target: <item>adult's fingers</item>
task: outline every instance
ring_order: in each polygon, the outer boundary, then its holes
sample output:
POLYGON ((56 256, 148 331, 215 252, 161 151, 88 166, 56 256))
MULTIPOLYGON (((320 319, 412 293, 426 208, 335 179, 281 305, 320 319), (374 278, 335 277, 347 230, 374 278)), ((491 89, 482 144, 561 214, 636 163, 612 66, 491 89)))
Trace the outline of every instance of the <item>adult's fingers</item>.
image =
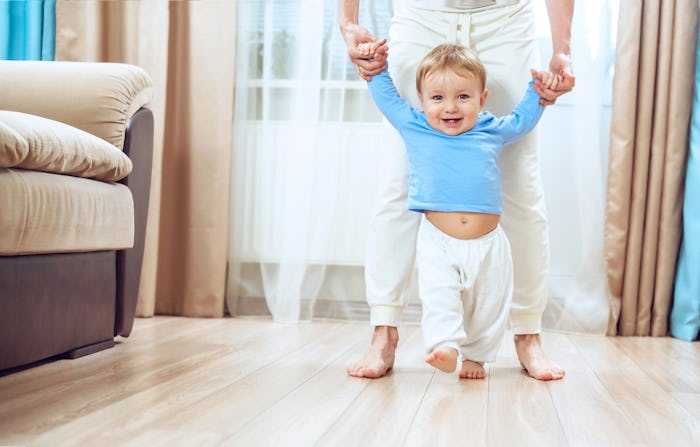
POLYGON ((560 94, 556 91, 549 89, 545 88, 541 82, 537 81, 533 84, 533 88, 540 97, 540 104, 547 105, 553 105, 560 94))
POLYGON ((564 71, 561 75, 561 78, 556 90, 560 91, 564 93, 571 91, 575 85, 575 76, 568 72, 564 71))
POLYGON ((387 48, 386 44, 387 40, 386 38, 380 38, 382 39, 377 39, 371 42, 370 49, 371 47, 371 54, 374 54, 373 55, 383 47, 387 48))
POLYGON ((386 66, 386 60, 377 60, 359 59, 356 63, 357 68, 363 73, 370 73, 375 74, 380 72, 384 70, 386 66))
POLYGON ((382 72, 386 69, 386 62, 374 62, 370 65, 365 67, 358 66, 358 73, 363 79, 368 80, 373 76, 382 72))

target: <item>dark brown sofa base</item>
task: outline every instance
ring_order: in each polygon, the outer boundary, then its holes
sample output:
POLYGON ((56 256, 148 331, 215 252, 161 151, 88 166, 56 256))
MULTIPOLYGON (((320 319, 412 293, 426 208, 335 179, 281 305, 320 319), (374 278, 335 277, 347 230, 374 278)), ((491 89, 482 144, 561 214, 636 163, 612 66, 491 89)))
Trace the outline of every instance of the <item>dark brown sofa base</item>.
POLYGON ((30 255, 22 256, 0 257, 0 313, 3 317, 0 327, 0 370, 10 367, 31 362, 109 340, 113 340, 116 303, 116 251, 104 251, 102 252, 30 255))

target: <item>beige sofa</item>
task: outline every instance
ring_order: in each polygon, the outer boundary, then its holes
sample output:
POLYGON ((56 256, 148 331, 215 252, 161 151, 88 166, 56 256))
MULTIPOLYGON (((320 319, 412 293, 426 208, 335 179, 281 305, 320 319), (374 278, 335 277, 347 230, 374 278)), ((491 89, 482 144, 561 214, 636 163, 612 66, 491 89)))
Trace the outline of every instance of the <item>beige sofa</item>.
POLYGON ((132 328, 140 277, 150 186, 153 133, 153 117, 148 107, 152 96, 151 81, 145 71, 132 65, 100 63, 0 61, 0 256, 0 371, 56 356, 77 357, 113 346, 115 336, 128 336, 132 328))

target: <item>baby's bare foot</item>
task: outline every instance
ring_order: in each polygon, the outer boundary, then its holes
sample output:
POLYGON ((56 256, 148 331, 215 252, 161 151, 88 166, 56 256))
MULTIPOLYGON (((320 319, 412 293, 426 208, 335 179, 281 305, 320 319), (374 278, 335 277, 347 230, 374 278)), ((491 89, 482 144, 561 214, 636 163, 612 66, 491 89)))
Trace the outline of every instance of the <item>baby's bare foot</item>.
POLYGON ((428 356, 425 361, 434 367, 446 373, 453 373, 456 369, 459 352, 454 348, 444 347, 433 350, 428 356))
POLYGON ((486 376, 486 372, 483 366, 483 363, 476 362, 469 360, 464 360, 459 375, 460 378, 469 379, 484 379, 486 376))
POLYGON ((387 374, 393 367, 398 340, 398 331, 396 327, 384 326, 376 326, 374 332, 370 349, 361 360, 347 368, 347 373, 351 376, 369 378, 378 378, 387 374))
POLYGON ((525 334, 521 335, 515 335, 514 339, 517 355, 523 369, 532 377, 539 380, 557 380, 563 378, 565 374, 564 370, 552 361, 549 358, 544 352, 542 348, 539 334, 525 334))

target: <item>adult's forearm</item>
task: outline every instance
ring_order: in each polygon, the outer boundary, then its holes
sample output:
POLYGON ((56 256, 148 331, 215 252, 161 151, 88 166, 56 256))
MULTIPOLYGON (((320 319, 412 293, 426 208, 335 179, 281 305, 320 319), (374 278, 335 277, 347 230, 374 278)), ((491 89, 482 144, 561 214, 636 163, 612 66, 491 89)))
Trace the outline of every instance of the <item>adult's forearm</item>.
POLYGON ((545 0, 549 18, 552 37, 553 53, 562 53, 568 55, 571 53, 571 30, 574 7, 574 0, 545 0))
POLYGON ((386 67, 386 59, 387 53, 386 38, 379 39, 358 23, 360 0, 339 0, 339 28, 344 40, 351 62, 357 66, 358 73, 363 79, 368 80, 373 76, 383 71, 386 67), (369 44, 369 48, 361 47, 362 44, 369 44))
POLYGON ((357 25, 359 18, 359 0, 339 0, 339 24, 341 31, 349 25, 357 25))

